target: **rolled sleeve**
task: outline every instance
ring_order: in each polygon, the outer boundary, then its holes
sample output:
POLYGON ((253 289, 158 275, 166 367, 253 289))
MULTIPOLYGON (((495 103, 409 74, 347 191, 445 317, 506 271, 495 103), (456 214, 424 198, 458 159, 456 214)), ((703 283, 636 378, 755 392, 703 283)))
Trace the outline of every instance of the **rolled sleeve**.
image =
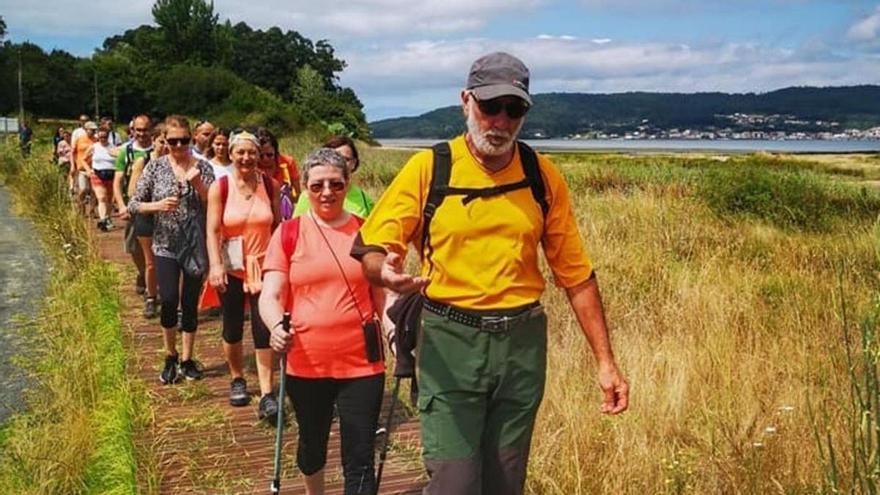
POLYGON ((593 266, 583 244, 571 204, 569 190, 559 170, 548 160, 541 156, 541 168, 550 197, 550 207, 545 220, 544 251, 556 285, 563 288, 574 287, 588 280, 593 275, 593 266))
POLYGON ((280 225, 275 231, 271 237, 263 263, 262 268, 262 272, 273 271, 282 272, 288 275, 290 267, 290 257, 292 253, 289 254, 285 253, 282 240, 282 233, 283 229, 280 225))

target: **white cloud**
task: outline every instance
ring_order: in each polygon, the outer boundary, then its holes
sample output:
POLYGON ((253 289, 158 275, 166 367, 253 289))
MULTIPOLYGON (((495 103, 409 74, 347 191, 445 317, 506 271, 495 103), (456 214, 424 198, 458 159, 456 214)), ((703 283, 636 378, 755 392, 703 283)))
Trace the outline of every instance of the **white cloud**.
MULTIPOLYGON (((315 39, 358 38, 387 38, 414 34, 418 35, 478 30, 495 16, 515 11, 529 12, 547 0, 423 0, 415 2, 408 0, 265 0, 246 2, 238 0, 214 0, 215 11, 222 21, 229 19, 234 23, 243 21, 256 28, 275 26, 295 30, 315 39)), ((114 0, 72 1, 58 0, 24 1, 0 0, 0 10, 10 30, 31 34, 71 36, 100 33, 106 37, 145 23, 152 23, 151 8, 154 0, 138 0, 122 1, 114 0)))
POLYGON ((550 36, 517 41, 499 41, 480 38, 454 41, 426 41, 364 51, 351 51, 341 54, 350 64, 341 81, 354 88, 365 103, 370 117, 420 113, 440 106, 456 104, 470 65, 480 55, 497 50, 506 51, 520 57, 531 70, 532 92, 603 92, 648 91, 686 92, 705 91, 743 92, 766 91, 794 85, 844 85, 876 82, 867 75, 880 73, 880 59, 864 54, 845 57, 812 46, 805 50, 768 47, 753 43, 723 43, 696 45, 650 42, 642 43, 620 42, 598 44, 589 39, 568 40, 550 36))
POLYGON ((610 38, 598 38, 590 40, 595 44, 601 45, 609 43, 612 41, 610 38))
POLYGON ((872 41, 880 37, 880 6, 878 6, 872 14, 851 26, 847 33, 848 38, 855 41, 866 42, 872 41))

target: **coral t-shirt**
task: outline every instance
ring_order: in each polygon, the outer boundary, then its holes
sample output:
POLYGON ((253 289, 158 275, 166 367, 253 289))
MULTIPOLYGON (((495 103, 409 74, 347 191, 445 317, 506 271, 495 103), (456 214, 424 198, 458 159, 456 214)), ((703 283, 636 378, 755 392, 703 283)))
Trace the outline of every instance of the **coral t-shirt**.
POLYGON ((84 134, 76 140, 73 145, 72 150, 76 163, 77 169, 83 171, 88 170, 88 163, 87 158, 88 150, 97 142, 97 138, 90 137, 86 134, 84 134))
POLYGON ((242 240, 242 252, 247 270, 235 271, 228 271, 229 275, 250 281, 260 279, 259 270, 252 270, 252 266, 258 268, 266 252, 272 231, 272 226, 274 218, 270 199, 263 180, 257 180, 257 190, 249 197, 245 197, 238 189, 234 177, 227 176, 227 196, 222 219, 221 231, 223 239, 228 239, 241 236, 242 240))
POLYGON ((309 378, 354 378, 374 375, 384 372, 384 361, 368 363, 362 321, 374 318, 376 313, 370 294, 370 286, 363 274, 360 263, 348 255, 361 223, 353 214, 346 224, 333 228, 318 225, 310 213, 298 218, 300 230, 296 246, 291 255, 285 253, 282 235, 285 229, 278 227, 271 238, 262 271, 279 271, 288 275, 289 285, 288 310, 291 314, 291 327, 294 332, 293 344, 287 355, 287 373, 293 376, 309 378), (352 290, 347 289, 346 278, 352 290))

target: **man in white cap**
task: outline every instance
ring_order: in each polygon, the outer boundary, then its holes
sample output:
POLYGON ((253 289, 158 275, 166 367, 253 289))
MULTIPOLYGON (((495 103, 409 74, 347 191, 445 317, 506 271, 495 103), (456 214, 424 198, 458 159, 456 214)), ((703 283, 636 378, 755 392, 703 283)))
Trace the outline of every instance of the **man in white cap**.
POLYGON ((516 140, 532 101, 529 92, 529 71, 520 60, 506 53, 492 53, 473 62, 461 100, 468 128, 465 134, 412 157, 387 189, 362 228, 352 250, 372 283, 400 292, 422 291, 421 334, 416 354, 423 455, 430 479, 424 493, 434 495, 462 494, 506 495, 523 493, 533 426, 544 391, 547 343, 547 320, 539 300, 546 286, 538 264, 540 245, 558 286, 563 288, 597 361, 599 383, 604 395, 602 413, 619 414, 628 408, 629 388, 612 352, 595 272, 581 241, 565 181, 552 162, 516 140), (403 273, 403 261, 409 243, 413 243, 422 255, 421 277, 403 273))

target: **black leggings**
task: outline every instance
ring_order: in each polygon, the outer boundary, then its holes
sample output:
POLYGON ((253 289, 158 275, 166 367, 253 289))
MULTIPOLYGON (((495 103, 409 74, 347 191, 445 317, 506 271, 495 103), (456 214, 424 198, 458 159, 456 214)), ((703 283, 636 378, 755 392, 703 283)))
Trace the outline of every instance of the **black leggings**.
POLYGON ((326 462, 327 446, 335 401, 340 420, 341 453, 345 486, 344 495, 372 494, 375 488, 374 457, 375 436, 384 388, 384 373, 368 377, 348 379, 286 377, 286 389, 293 405, 299 429, 297 464, 304 475, 311 475, 323 468, 326 462))
POLYGON ((236 344, 242 342, 244 322, 245 300, 246 297, 250 305, 252 335, 255 349, 270 349, 269 339, 270 335, 259 314, 258 302, 260 294, 245 294, 243 288, 243 280, 228 274, 226 290, 219 294, 222 308, 223 338, 227 344, 236 344))
POLYGON ((195 332, 197 328, 197 306, 203 280, 199 277, 190 277, 184 273, 175 259, 161 256, 154 256, 154 262, 156 275, 161 301, 161 310, 160 323, 163 328, 170 329, 176 327, 178 322, 177 309, 180 305, 182 312, 180 331, 189 333, 195 332), (182 291, 180 282, 181 274, 183 278, 182 291))

